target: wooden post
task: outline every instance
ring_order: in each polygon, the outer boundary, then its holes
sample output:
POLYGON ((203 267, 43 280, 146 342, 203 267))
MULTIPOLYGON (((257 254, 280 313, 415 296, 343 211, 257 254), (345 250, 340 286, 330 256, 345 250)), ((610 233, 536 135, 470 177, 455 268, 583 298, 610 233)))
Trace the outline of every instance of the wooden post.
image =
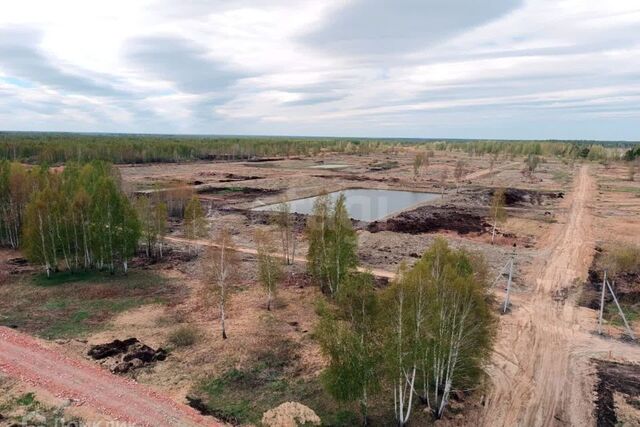
POLYGON ((598 328, 598 332, 601 336, 602 334, 602 324, 603 318, 604 302, 606 286, 607 271, 605 269, 604 272, 604 276, 602 284, 601 298, 600 305, 599 317, 598 328))
POLYGON ((609 290, 612 294, 615 303, 624 322, 626 328, 629 335, 632 339, 636 339, 627 321, 626 317, 623 312, 619 304, 616 296, 612 288, 611 284, 607 281, 607 283, 609 290))

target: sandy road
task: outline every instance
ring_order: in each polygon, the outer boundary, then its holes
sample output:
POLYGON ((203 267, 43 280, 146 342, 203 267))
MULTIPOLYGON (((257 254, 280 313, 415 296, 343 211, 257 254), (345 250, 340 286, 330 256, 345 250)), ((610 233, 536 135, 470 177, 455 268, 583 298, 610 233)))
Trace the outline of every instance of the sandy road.
POLYGON ((502 316, 495 353, 489 372, 493 385, 487 399, 482 419, 485 426, 538 426, 561 425, 582 426, 593 425, 593 381, 589 359, 593 357, 602 357, 609 353, 640 361, 640 352, 638 347, 611 340, 604 340, 590 333, 594 326, 592 311, 577 307, 570 301, 563 301, 559 296, 573 284, 576 279, 585 280, 594 252, 589 203, 594 193, 595 186, 587 165, 583 166, 577 176, 572 194, 566 201, 568 212, 564 221, 554 225, 548 234, 546 249, 541 252, 527 275, 528 290, 514 297, 512 313, 502 316))
MULTIPOLYGON (((168 236, 164 239, 169 242, 177 243, 187 245, 194 245, 209 247, 220 247, 216 243, 210 240, 192 240, 176 237, 168 236)), ((378 277, 383 277, 389 279, 395 278, 395 273, 380 269, 358 267, 358 271, 363 272, 368 272, 378 277)), ((246 254, 257 255, 257 249, 253 248, 235 246, 235 251, 246 254)), ((306 257, 296 256, 293 261, 300 263, 307 263, 306 257)), ((283 260, 284 256, 279 252, 272 255, 283 260)))
POLYGON ((102 417, 131 425, 150 426, 223 426, 210 418, 205 418, 189 407, 178 403, 134 381, 116 376, 88 362, 67 357, 40 344, 36 339, 4 327, 0 327, 0 372, 28 383, 38 389, 43 389, 58 397, 70 399, 102 417))

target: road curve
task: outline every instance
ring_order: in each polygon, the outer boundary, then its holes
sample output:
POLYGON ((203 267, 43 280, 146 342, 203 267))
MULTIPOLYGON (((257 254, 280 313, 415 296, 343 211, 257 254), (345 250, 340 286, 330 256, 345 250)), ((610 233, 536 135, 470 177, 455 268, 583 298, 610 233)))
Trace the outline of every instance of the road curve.
POLYGON ((37 339, 5 327, 0 327, 0 371, 6 375, 28 383, 36 388, 87 407, 93 412, 112 420, 139 426, 170 427, 187 426, 221 426, 225 425, 210 418, 202 416, 193 409, 132 380, 116 376, 101 368, 85 360, 71 358, 44 346, 37 339))

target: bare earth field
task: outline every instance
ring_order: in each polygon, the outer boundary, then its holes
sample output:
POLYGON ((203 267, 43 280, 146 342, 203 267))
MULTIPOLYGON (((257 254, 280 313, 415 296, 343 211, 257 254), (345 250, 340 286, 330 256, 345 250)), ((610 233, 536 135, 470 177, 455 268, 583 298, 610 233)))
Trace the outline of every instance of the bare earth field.
MULTIPOLYGON (((0 421, 19 419, 31 410, 96 421, 118 418, 144 424, 137 396, 153 396, 143 412, 153 426, 214 422, 214 417, 201 417, 185 405, 196 398, 208 404, 217 419, 236 424, 257 424, 264 411, 292 399, 313 408, 327 425, 352 425, 355 408, 336 404, 324 394, 318 377, 325 363, 313 336, 319 290, 308 283, 303 260, 307 249, 301 216, 297 229, 299 262, 287 269, 274 311, 266 311, 266 299, 257 279, 254 236, 257 229, 276 231, 267 214, 248 210, 252 207, 349 188, 397 189, 441 193, 442 197, 399 212, 376 223, 357 222, 360 263, 387 281, 402 262, 413 263, 439 234, 446 237, 452 245, 483 254, 494 277, 515 252, 515 268, 511 311, 501 316, 496 347, 482 388, 468 393, 438 424, 449 425, 526 426, 569 425, 609 425, 599 417, 613 406, 616 419, 631 425, 640 424, 633 387, 611 383, 612 369, 629 370, 598 361, 640 363, 640 346, 620 340, 621 325, 609 321, 606 338, 595 335, 597 311, 578 304, 597 249, 618 242, 638 243, 640 233, 640 183, 625 181, 625 169, 622 165, 572 164, 549 158, 539 166, 531 179, 522 174, 523 158, 499 158, 491 168, 489 158, 454 152, 436 152, 428 167, 415 176, 412 165, 414 153, 408 149, 363 156, 326 153, 314 158, 295 158, 258 162, 213 162, 119 166, 124 184, 129 191, 165 191, 167 186, 196 192, 204 204, 212 234, 223 226, 231 229, 242 259, 228 315, 229 340, 221 340, 217 311, 202 283, 199 259, 195 254, 210 242, 185 243, 180 225, 175 221, 167 239, 170 254, 160 263, 133 262, 131 281, 93 275, 74 282, 44 287, 38 270, 21 262, 19 252, 0 251, 1 267, 10 274, 0 280, 0 323, 44 340, 19 339, 12 330, 1 330, 0 345, 0 421), (86 355, 91 345, 132 337, 151 347, 168 349, 168 357, 117 377, 108 372, 111 361, 94 361, 86 355), (99 391, 74 383, 96 400, 76 398, 50 374, 71 366, 104 381, 99 391), (508 188, 506 223, 499 225, 495 244, 491 244, 491 226, 488 214, 492 188, 508 188), (196 332, 192 343, 180 346, 172 337, 181 326, 196 332), (33 362, 33 372, 15 370, 22 356, 43 364, 40 373, 33 362), (465 162, 465 175, 456 183, 453 172, 458 159, 465 162), (50 354, 61 355, 58 363, 44 365, 50 354), (605 397, 603 389, 616 390, 605 397)), ((390 425, 393 416, 385 405, 373 406, 373 425, 390 425)), ((504 279, 495 285, 496 313, 504 297, 504 279)), ((417 413, 411 425, 429 425, 428 414, 417 413)), ((640 321, 633 326, 640 336, 640 321)))

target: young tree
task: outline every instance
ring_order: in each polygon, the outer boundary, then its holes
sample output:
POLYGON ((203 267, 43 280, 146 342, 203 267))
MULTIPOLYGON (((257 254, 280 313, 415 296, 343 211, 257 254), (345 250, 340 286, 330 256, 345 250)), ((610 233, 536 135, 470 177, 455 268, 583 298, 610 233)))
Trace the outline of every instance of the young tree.
POLYGON ((460 180, 464 177, 465 173, 466 166, 465 162, 461 159, 456 162, 456 164, 454 170, 454 178, 456 182, 456 192, 460 191, 459 190, 460 180))
POLYGON ((441 174, 440 178, 441 196, 443 198, 448 179, 448 170, 445 168, 443 168, 441 174))
POLYGON ((293 264, 295 259, 296 245, 296 239, 294 227, 294 218, 291 213, 291 207, 289 202, 285 200, 282 200, 277 209, 275 221, 280 233, 282 245, 282 250, 285 262, 288 265, 293 264))
POLYGON ((219 310, 222 334, 222 339, 227 339, 226 326, 226 309, 228 306, 231 295, 230 288, 237 272, 239 261, 231 235, 228 230, 223 228, 219 232, 214 240, 214 246, 209 247, 204 258, 204 269, 205 279, 217 303, 219 310))
POLYGON ((159 200, 157 200, 154 206, 153 211, 154 228, 157 238, 157 242, 159 257, 162 258, 163 254, 163 245, 167 230, 168 212, 167 204, 159 200))
POLYGON ((540 157, 534 154, 529 154, 525 160, 525 168, 524 172, 526 176, 530 178, 530 179, 533 178, 534 173, 538 166, 540 162, 540 157))
POLYGON ((329 392, 337 401, 350 402, 357 401, 360 407, 364 425, 366 425, 370 396, 379 389, 381 373, 381 360, 376 320, 379 307, 373 284, 373 275, 352 273, 346 279, 337 296, 335 307, 331 308, 324 304, 319 306, 320 320, 316 333, 323 352, 329 359, 329 367, 323 372, 322 381, 329 392))
POLYGON ((494 243, 496 232, 496 228, 498 223, 502 223, 506 220, 505 199, 505 190, 501 188, 502 189, 495 189, 492 197, 490 210, 490 214, 493 221, 492 234, 492 244, 494 243))
POLYGON ((276 296, 278 283, 282 275, 281 265, 274 255, 276 251, 275 246, 271 237, 268 233, 261 230, 256 231, 256 238, 258 257, 259 278, 267 294, 267 310, 271 312, 272 301, 276 296))
POLYGON ((634 181, 636 172, 637 166, 635 161, 632 161, 628 162, 628 170, 627 172, 628 180, 633 182, 634 181))
POLYGON ((185 209, 184 219, 185 235, 188 240, 195 240, 206 236, 206 223, 201 203, 197 196, 193 196, 189 201, 185 209))
POLYGON ((308 269, 312 276, 320 285, 325 292, 333 296, 338 292, 341 283, 349 271, 357 266, 357 235, 351 223, 346 207, 346 199, 344 194, 340 194, 335 204, 332 204, 327 195, 320 196, 315 202, 313 212, 308 221, 307 228, 307 233, 309 241, 308 260, 308 269))
POLYGON ((414 158, 413 166, 414 178, 417 178, 419 174, 420 170, 424 163, 425 158, 423 152, 417 152, 414 158))

